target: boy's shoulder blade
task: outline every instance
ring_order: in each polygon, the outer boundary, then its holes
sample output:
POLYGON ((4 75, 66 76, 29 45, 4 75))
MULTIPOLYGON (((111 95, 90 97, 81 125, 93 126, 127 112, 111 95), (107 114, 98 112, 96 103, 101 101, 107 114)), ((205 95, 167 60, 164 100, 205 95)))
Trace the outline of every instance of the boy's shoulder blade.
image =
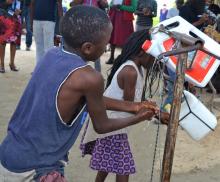
POLYGON ((100 87, 100 85, 103 85, 104 81, 102 75, 91 67, 89 66, 87 66, 83 68, 75 71, 71 76, 71 81, 76 83, 80 85, 80 87, 82 87, 86 89, 88 89, 92 87, 100 87))

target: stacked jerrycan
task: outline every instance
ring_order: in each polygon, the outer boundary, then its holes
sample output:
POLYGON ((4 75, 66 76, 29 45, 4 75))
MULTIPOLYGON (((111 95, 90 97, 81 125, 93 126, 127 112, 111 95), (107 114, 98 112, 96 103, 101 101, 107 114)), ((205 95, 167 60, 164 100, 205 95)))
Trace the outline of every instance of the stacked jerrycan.
MULTIPOLYGON (((151 34, 153 40, 149 41, 147 40, 142 47, 146 52, 157 58, 160 54, 165 52, 170 51, 174 48, 175 44, 175 39, 164 32, 158 31, 158 27, 162 24, 169 31, 173 31, 185 34, 193 38, 197 38, 201 39, 204 43, 204 49, 220 57, 220 45, 212 39, 188 22, 179 16, 169 19, 162 22, 154 28, 151 34)), ((200 140, 216 127, 217 123, 217 119, 194 95, 186 91, 184 91, 183 101, 181 105, 180 118, 179 123, 184 130, 195 140, 200 140)), ((199 87, 205 87, 210 80, 217 69, 220 63, 215 57, 209 55, 199 50, 192 52, 188 53, 188 60, 193 61, 190 68, 186 70, 185 75, 185 80, 199 87)), ((177 63, 177 56, 170 56, 163 60, 169 68, 175 71, 177 63)))

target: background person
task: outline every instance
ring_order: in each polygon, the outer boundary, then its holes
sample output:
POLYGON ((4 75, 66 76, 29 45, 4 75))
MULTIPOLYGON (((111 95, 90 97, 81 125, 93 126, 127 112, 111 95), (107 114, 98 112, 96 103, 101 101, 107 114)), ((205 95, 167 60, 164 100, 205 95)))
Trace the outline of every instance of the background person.
POLYGON ((208 17, 206 13, 205 15, 205 0, 188 0, 179 10, 179 15, 187 21, 195 26, 199 29, 201 29, 206 21, 208 21, 208 17))
POLYGON ((0 1, 0 73, 5 73, 5 67, 4 63, 5 55, 5 48, 7 43, 11 44, 10 45, 10 61, 9 66, 11 71, 19 71, 16 67, 14 61, 15 63, 16 45, 20 45, 21 27, 21 23, 20 12, 21 14, 20 5, 20 1, 16 0, 2 0, 4 1, 0 1))
POLYGON ((179 9, 183 6, 184 2, 184 0, 177 0, 175 1, 176 7, 174 7, 168 10, 168 12, 166 17, 167 19, 171 18, 175 16, 178 16, 179 14, 179 9))
POLYGON ((208 6, 208 10, 209 10, 215 14, 217 16, 219 13, 220 15, 220 9, 218 5, 214 3, 214 0, 207 0, 206 3, 208 6))
POLYGON ((135 12, 137 5, 137 0, 126 0, 121 2, 123 3, 121 4, 114 4, 114 1, 112 1, 110 5, 109 16, 111 20, 113 27, 113 29, 109 43, 110 43, 110 50, 111 48, 110 57, 106 64, 113 64, 114 58, 115 48, 118 47, 122 47, 125 43, 129 36, 134 32, 133 24, 134 16, 133 18, 133 13, 135 12))
POLYGON ((154 0, 138 0, 137 9, 138 10, 134 13, 137 14, 137 18, 135 27, 135 31, 137 31, 145 29, 150 29, 153 25, 153 17, 156 17, 157 15, 157 2, 154 0))
POLYGON ((30 11, 31 11, 30 8, 31 0, 23 0, 22 3, 22 15, 21 13, 22 18, 22 22, 24 22, 26 30, 26 41, 25 39, 26 49, 27 51, 31 51, 30 50, 32 43, 32 33, 31 26, 30 11))
POLYGON ((55 16, 58 8, 58 16, 61 17, 63 12, 62 7, 62 0, 46 0, 48 1, 42 0, 32 0, 31 5, 31 16, 33 31, 36 47, 36 61, 37 63, 41 60, 43 56, 47 51, 49 49, 53 47, 54 45, 54 34, 56 18, 55 16))
POLYGON ((160 10, 160 22, 161 22, 167 19, 166 18, 168 12, 167 5, 165 4, 163 4, 163 6, 160 10))

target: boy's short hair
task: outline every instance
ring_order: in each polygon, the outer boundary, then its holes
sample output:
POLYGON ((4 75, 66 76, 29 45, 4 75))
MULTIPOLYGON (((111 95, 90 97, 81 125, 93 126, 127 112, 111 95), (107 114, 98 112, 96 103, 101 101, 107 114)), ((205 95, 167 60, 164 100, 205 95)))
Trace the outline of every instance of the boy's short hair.
POLYGON ((175 0, 176 4, 180 4, 183 5, 184 4, 184 0, 176 0, 176 2, 175 0))
POLYGON ((105 31, 107 26, 109 25, 110 21, 106 13, 98 8, 93 7, 84 5, 78 5, 73 7, 68 11, 66 13, 62 19, 60 23, 60 31, 64 41, 67 45, 73 48, 79 48, 81 47, 83 43, 88 42, 94 43, 94 44, 100 41, 100 35, 105 31))

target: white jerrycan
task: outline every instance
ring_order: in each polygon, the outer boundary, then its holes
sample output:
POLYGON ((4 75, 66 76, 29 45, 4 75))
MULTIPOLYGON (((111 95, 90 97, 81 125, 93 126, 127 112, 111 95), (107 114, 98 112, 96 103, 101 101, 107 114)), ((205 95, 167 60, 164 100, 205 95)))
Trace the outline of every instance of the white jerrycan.
MULTIPOLYGON (((191 69, 187 69, 185 73, 186 77, 186 80, 195 85, 199 87, 205 87, 217 69, 220 63, 220 61, 213 57, 201 51, 196 52, 192 52, 188 54, 188 60, 192 61, 194 59, 191 69), (194 53, 193 58, 191 57, 194 53)), ((204 41, 204 49, 220 57, 220 45, 212 39, 198 29, 194 26, 179 16, 174 17, 159 23, 158 28, 162 23, 169 31, 173 31, 186 34, 195 38, 198 38, 204 41)), ((159 30, 154 27, 154 31, 151 33, 152 41, 147 40, 142 47, 145 51, 155 57, 158 57, 161 53, 172 50, 176 40, 165 33, 156 31, 159 30)), ((175 71, 177 63, 177 56, 170 56, 166 61, 168 67, 175 71)))
POLYGON ((195 96, 189 92, 184 90, 183 94, 184 96, 183 102, 181 104, 180 116, 179 125, 195 140, 200 140, 206 136, 210 131, 214 131, 215 128, 217 124, 217 119, 195 96))

